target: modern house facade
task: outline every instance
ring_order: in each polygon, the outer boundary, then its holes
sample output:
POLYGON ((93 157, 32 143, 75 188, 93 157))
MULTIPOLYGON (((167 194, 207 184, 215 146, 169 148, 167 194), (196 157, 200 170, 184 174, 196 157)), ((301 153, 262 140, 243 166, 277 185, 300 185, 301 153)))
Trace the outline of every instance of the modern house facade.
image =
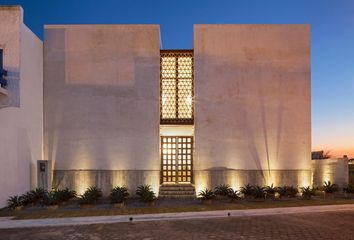
POLYGON ((229 184, 236 189, 246 184, 307 186, 312 184, 311 153, 310 64, 310 27, 306 25, 249 25, 241 24, 219 25, 194 25, 193 49, 183 50, 162 50, 159 25, 45 25, 43 43, 33 35, 22 22, 22 9, 18 7, 1 7, 0 13, 0 37, 0 48, 5 52, 3 69, 7 70, 7 81, 2 88, 0 116, 0 125, 2 142, 7 142, 8 146, 1 145, 1 163, 8 167, 2 170, 2 178, 16 186, 20 182, 26 186, 16 187, 11 185, 1 200, 24 189, 37 186, 38 174, 37 160, 48 160, 48 187, 61 188, 68 187, 82 193, 88 186, 99 186, 106 194, 113 186, 124 185, 133 191, 140 184, 150 184, 157 194, 165 185, 172 186, 187 185, 198 191, 206 187, 211 188, 219 184, 229 184), (20 167, 23 174, 19 179, 13 175, 20 167), (19 153, 22 146, 27 149, 17 157, 11 154, 19 153), (6 22, 10 17, 16 19, 16 24, 6 22), (32 54, 29 61, 26 54, 32 54))

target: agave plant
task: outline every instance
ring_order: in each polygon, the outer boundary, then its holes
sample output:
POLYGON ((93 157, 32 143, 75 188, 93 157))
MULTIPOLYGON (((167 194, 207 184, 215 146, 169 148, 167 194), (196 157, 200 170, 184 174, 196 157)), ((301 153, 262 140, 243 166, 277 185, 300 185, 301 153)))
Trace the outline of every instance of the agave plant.
POLYGON ((42 188, 37 188, 31 191, 31 192, 35 201, 37 202, 40 201, 46 197, 47 193, 47 191, 42 188))
POLYGON ((58 205, 75 197, 76 197, 76 192, 67 188, 62 190, 58 189, 54 189, 48 193, 45 199, 44 200, 44 204, 47 205, 58 205))
POLYGON ((21 196, 23 206, 26 206, 36 204, 44 204, 44 203, 48 196, 48 192, 45 190, 41 188, 37 188, 33 190, 27 192, 21 196))
POLYGON ((241 199, 238 193, 240 193, 236 190, 234 190, 231 188, 229 192, 227 197, 232 201, 241 199))
POLYGON ((65 201, 71 200, 71 199, 76 197, 76 192, 74 190, 70 190, 67 188, 61 190, 60 189, 56 190, 58 195, 60 199, 60 200, 64 202, 65 201))
POLYGON ((49 206, 55 205, 59 205, 62 201, 60 197, 60 195, 58 191, 54 190, 48 193, 46 199, 45 197, 44 204, 47 205, 51 205, 49 206))
POLYGON ((266 192, 264 187, 259 186, 255 186, 253 187, 252 196, 256 199, 265 199, 266 196, 266 192))
POLYGON ((246 185, 240 188, 240 192, 246 197, 248 197, 252 196, 254 188, 254 186, 252 186, 249 184, 246 185))
POLYGON ((27 192, 22 195, 21 194, 22 202, 23 206, 27 206, 33 204, 35 202, 34 197, 32 191, 29 191, 27 192))
POLYGON ((310 187, 311 186, 306 186, 308 187, 302 187, 300 188, 302 195, 303 198, 306 199, 311 199, 311 197, 315 195, 315 189, 310 187))
POLYGON ((350 194, 354 193, 354 185, 348 184, 346 188, 345 186, 343 189, 344 192, 350 194))
POLYGON ((280 197, 295 197, 298 192, 298 189, 292 186, 284 186, 282 187, 278 187, 277 192, 278 192, 280 197))
POLYGON ((272 183, 270 186, 266 186, 265 189, 267 199, 268 198, 275 198, 275 194, 277 193, 278 189, 278 187, 275 187, 272 183))
POLYGON ((278 188, 276 187, 272 184, 270 186, 266 186, 265 188, 265 192, 269 195, 274 195, 277 191, 278 188))
POLYGON ((84 192, 85 193, 81 195, 79 199, 79 204, 93 204, 97 202, 99 198, 103 197, 102 196, 102 192, 99 188, 95 187, 90 187, 84 192))
POLYGON ((328 194, 337 192, 339 189, 338 190, 338 185, 336 184, 332 184, 331 181, 327 181, 327 182, 325 181, 322 188, 323 191, 328 194))
POLYGON ((198 197, 202 200, 211 200, 215 198, 215 196, 214 192, 210 189, 206 188, 207 189, 202 190, 198 193, 198 197))
POLYGON ((146 203, 153 202, 155 199, 156 201, 156 196, 152 189, 150 185, 142 185, 138 187, 136 191, 136 195, 139 196, 140 200, 141 201, 146 203))
POLYGON ((19 207, 23 205, 22 199, 23 200, 22 196, 14 196, 10 197, 7 201, 7 207, 11 209, 17 209, 15 208, 19 207))
POLYGON ((214 190, 215 195, 220 196, 226 197, 234 190, 229 186, 231 185, 226 184, 222 184, 216 187, 215 188, 215 192, 214 190))
POLYGON ((111 203, 121 203, 125 202, 128 196, 129 196, 128 189, 125 187, 121 187, 117 186, 111 190, 110 197, 111 203))

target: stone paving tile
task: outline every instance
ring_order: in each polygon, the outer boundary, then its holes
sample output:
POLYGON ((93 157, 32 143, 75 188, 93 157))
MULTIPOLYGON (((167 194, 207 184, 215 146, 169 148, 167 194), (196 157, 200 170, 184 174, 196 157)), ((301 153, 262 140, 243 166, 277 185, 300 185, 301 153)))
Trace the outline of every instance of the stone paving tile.
POLYGON ((263 240, 270 239, 279 239, 290 240, 294 239, 309 240, 317 239, 326 240, 332 239, 339 240, 354 240, 354 211, 341 212, 313 213, 266 216, 240 217, 233 217, 212 219, 167 221, 122 223, 108 224, 84 225, 69 227, 61 227, 13 229, 0 230, 0 240, 49 240, 53 239, 58 240, 83 240, 136 239, 147 240, 170 239, 186 239, 190 240, 217 239, 238 239, 242 240, 249 239, 259 239, 263 240))

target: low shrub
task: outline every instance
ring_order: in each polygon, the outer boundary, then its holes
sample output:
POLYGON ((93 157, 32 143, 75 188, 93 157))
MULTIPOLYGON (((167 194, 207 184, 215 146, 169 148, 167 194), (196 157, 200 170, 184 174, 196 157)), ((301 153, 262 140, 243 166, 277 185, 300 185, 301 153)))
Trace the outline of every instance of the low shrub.
POLYGON ((37 188, 33 190, 27 192, 21 196, 23 206, 25 206, 33 204, 44 204, 44 202, 47 198, 47 196, 48 192, 45 190, 41 188, 37 188))
POLYGON ((67 188, 62 190, 58 189, 55 189, 49 192, 44 200, 44 204, 47 205, 58 205, 75 197, 76 197, 76 192, 67 188))
POLYGON ((7 208, 14 209, 23 205, 23 200, 22 196, 11 196, 7 201, 7 208))
POLYGON ((44 205, 59 205, 62 201, 59 196, 58 191, 54 190, 52 191, 50 191, 47 195, 46 199, 44 201, 44 205))
POLYGON ((67 201, 68 201, 76 197, 77 195, 75 191, 74 190, 70 190, 67 188, 61 190, 60 189, 56 190, 57 193, 60 200, 64 202, 67 201))
POLYGON ((93 204, 97 202, 99 198, 103 197, 102 196, 102 192, 99 188, 95 187, 89 187, 79 198, 79 204, 93 204))
POLYGON ((298 189, 292 186, 282 186, 277 188, 277 192, 278 192, 280 197, 296 197, 297 193, 298 193, 298 189))
POLYGON ((136 191, 136 195, 139 197, 140 201, 147 203, 150 202, 154 202, 152 201, 156 200, 156 196, 152 189, 150 185, 142 185, 138 187, 136 191))
POLYGON ((249 184, 246 185, 240 188, 240 192, 246 197, 252 196, 253 194, 253 192, 254 186, 252 186, 249 184))
POLYGON ((229 186, 231 185, 226 184, 222 184, 218 186, 216 186, 214 191, 215 195, 220 196, 226 197, 229 196, 230 192, 233 192, 233 189, 229 186))
POLYGON ((334 193, 338 191, 339 189, 337 184, 332 184, 331 181, 325 181, 322 187, 322 190, 326 193, 334 193))
POLYGON ((117 186, 111 190, 110 197, 111 203, 121 203, 125 202, 128 196, 129 196, 128 189, 125 187, 121 187, 117 186))
POLYGON ((239 195, 239 192, 237 190, 233 190, 232 187, 229 192, 227 197, 233 201, 233 200, 237 200, 241 199, 239 195))
POLYGON ((206 189, 200 191, 198 194, 199 199, 204 200, 211 200, 215 198, 215 196, 214 192, 210 189, 206 188, 206 189))
POLYGON ((264 190, 265 190, 266 194, 266 198, 267 197, 269 196, 274 197, 277 192, 278 188, 276 187, 272 184, 270 186, 266 186, 264 190))
POLYGON ((347 187, 344 187, 343 190, 345 193, 354 193, 354 185, 348 184, 347 187))
POLYGON ((312 188, 309 186, 305 187, 302 187, 300 188, 302 195, 303 198, 307 199, 311 199, 312 196, 315 196, 315 193, 316 189, 314 188, 312 188))
POLYGON ((252 190, 252 196, 256 199, 265 199, 266 195, 266 191, 264 187, 258 186, 254 186, 252 190))

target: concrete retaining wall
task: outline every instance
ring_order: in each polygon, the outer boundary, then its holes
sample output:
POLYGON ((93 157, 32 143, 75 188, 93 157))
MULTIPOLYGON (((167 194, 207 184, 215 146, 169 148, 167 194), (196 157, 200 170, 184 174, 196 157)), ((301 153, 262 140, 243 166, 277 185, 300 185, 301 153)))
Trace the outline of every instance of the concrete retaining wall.
POLYGON ((348 184, 349 180, 348 162, 348 158, 339 158, 337 159, 330 159, 316 160, 312 160, 313 182, 314 186, 322 186, 325 180, 326 181, 330 181, 337 184, 341 187, 342 187, 348 184))
POLYGON ((213 189, 215 187, 221 184, 229 184, 232 188, 237 189, 247 184, 263 186, 267 186, 272 184, 275 186, 280 186, 287 185, 300 187, 305 186, 309 186, 312 180, 311 177, 311 170, 273 170, 269 171, 263 170, 244 170, 222 169, 216 169, 214 170, 198 170, 194 171, 195 177, 195 186, 197 192, 205 188, 213 189))
MULTIPOLYGON (((152 170, 54 170, 54 176, 53 187, 58 188, 63 188, 67 187, 76 191, 81 195, 89 186, 96 186, 102 189, 105 195, 108 195, 113 186, 126 186, 133 196, 137 187, 142 184, 150 184, 157 194, 160 184, 160 171, 152 170)), ((311 179, 311 171, 305 170, 277 170, 269 171, 247 170, 217 169, 212 170, 194 171, 194 179, 196 192, 206 188, 212 189, 220 184, 228 184, 235 189, 238 189, 246 184, 258 185, 263 186, 274 184, 275 186, 288 185, 292 185, 300 187, 310 185, 311 179)))
POLYGON ((150 185, 157 195, 160 183, 160 171, 152 170, 54 170, 54 176, 53 187, 61 189, 67 187, 74 190, 79 194, 82 194, 88 187, 95 186, 101 188, 105 196, 109 195, 111 189, 116 186, 123 186, 127 187, 131 195, 135 195, 136 188, 140 185, 146 184, 150 185))
POLYGON ((349 183, 353 185, 354 185, 354 164, 350 164, 349 166, 348 164, 349 170, 349 183))

